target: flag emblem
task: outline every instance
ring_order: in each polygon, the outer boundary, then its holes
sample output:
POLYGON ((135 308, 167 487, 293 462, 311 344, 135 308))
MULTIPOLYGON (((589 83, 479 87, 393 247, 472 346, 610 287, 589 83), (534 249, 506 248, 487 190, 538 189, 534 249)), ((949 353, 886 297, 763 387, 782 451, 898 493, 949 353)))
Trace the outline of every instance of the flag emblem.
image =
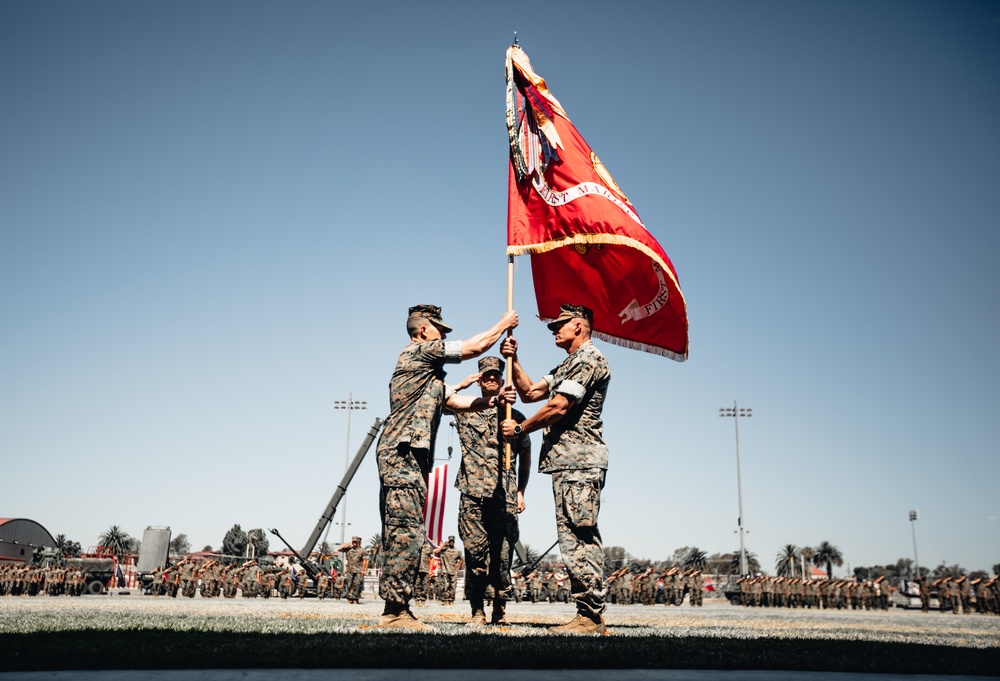
POLYGON ((529 254, 539 315, 544 320, 554 319, 563 303, 586 305, 594 311, 593 335, 613 343, 683 361, 688 357, 688 328, 686 303, 673 265, 658 241, 649 233, 630 200, 569 119, 543 78, 535 73, 526 54, 516 44, 507 50, 507 120, 510 148, 508 192, 508 256, 529 254))

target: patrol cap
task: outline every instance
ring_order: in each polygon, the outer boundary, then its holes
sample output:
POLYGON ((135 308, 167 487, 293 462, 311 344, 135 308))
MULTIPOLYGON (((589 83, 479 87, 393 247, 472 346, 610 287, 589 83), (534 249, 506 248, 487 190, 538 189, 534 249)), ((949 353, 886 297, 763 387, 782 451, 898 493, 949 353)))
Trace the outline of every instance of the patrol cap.
POLYGON ((593 324, 593 311, 582 305, 567 305, 560 305, 560 314, 546 325, 551 331, 555 331, 564 323, 569 320, 576 318, 586 318, 591 325, 593 324))
POLYGON ((446 324, 441 317, 441 307, 433 305, 417 305, 409 308, 408 314, 408 318, 424 318, 440 328, 443 332, 448 333, 452 332, 452 327, 446 324))
POLYGON ((448 541, 453 541, 455 540, 455 536, 449 536, 448 539, 448 541))
POLYGON ((359 536, 353 536, 352 538, 352 542, 354 541, 358 541, 358 542, 362 541, 361 537, 359 536))
POLYGON ((505 362, 501 359, 496 357, 488 356, 479 359, 478 364, 479 373, 485 373, 491 371, 496 371, 503 374, 505 367, 505 362))

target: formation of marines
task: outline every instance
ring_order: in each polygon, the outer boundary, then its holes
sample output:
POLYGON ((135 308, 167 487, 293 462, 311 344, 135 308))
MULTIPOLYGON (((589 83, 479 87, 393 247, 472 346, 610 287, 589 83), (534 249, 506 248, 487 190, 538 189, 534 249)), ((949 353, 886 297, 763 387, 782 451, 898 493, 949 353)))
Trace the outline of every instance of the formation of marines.
POLYGON ((892 588, 882 575, 877 579, 860 582, 856 580, 815 580, 787 577, 758 576, 751 578, 745 577, 737 580, 743 605, 749 607, 776 607, 868 610, 875 609, 888 610, 892 588))
POLYGON ((567 601, 568 597, 566 589, 568 585, 568 574, 554 569, 544 570, 533 569, 526 574, 522 571, 517 571, 510 576, 513 586, 513 597, 516 602, 525 601, 535 603, 546 602, 550 603, 567 601))
POLYGON ((86 573, 82 570, 74 568, 10 565, 0 565, 0 596, 33 596, 44 594, 51 596, 79 596, 84 593, 87 583, 86 573))
POLYGON ((967 576, 963 575, 958 577, 945 577, 928 582, 927 578, 921 577, 914 581, 918 587, 922 612, 930 612, 930 601, 936 595, 939 611, 943 613, 948 612, 970 614, 974 612, 982 614, 1000 614, 1000 575, 969 580, 967 576))
MULTIPOLYGON (((740 588, 740 599, 743 605, 758 607, 791 607, 864 610, 887 610, 891 604, 892 595, 896 588, 890 585, 884 576, 871 580, 807 580, 783 577, 740 578, 737 582, 740 588)), ((939 612, 1000 614, 1000 575, 969 580, 965 575, 958 577, 947 577, 930 581, 923 577, 914 580, 923 612, 930 612, 932 599, 937 597, 939 612)))
POLYGON ((617 604, 629 605, 633 604, 652 605, 661 602, 667 605, 681 605, 687 595, 690 605, 699 607, 703 605, 703 596, 705 585, 704 577, 700 571, 695 569, 682 570, 677 566, 658 572, 651 567, 640 573, 634 573, 628 568, 622 568, 610 574, 608 581, 612 601, 617 604))
MULTIPOLYGON (((158 568, 151 573, 150 593, 155 596, 182 597, 193 598, 197 592, 204 598, 235 598, 239 595, 245 598, 297 597, 302 598, 307 594, 308 577, 304 569, 287 566, 260 565, 255 559, 239 564, 222 565, 218 560, 185 559, 166 568, 158 568)), ((316 595, 322 598, 331 595, 330 588, 331 580, 327 580, 322 589, 316 584, 316 595)), ((339 591, 334 596, 339 597, 339 591)))

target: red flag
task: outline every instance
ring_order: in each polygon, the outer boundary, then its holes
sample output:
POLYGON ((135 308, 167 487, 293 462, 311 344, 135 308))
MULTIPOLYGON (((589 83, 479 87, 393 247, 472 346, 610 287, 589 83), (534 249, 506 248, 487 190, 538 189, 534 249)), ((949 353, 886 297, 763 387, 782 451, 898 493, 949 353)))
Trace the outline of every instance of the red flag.
POLYGON ((428 489, 424 512, 424 521, 428 537, 434 545, 441 545, 443 533, 443 520, 447 487, 446 482, 448 465, 446 463, 434 468, 431 472, 428 479, 428 489))
POLYGON ((556 318, 561 304, 585 305, 594 311, 594 335, 610 342, 684 361, 688 354, 688 329, 686 305, 673 265, 655 238, 646 229, 634 207, 572 123, 541 77, 534 73, 526 54, 516 44, 507 50, 507 119, 510 141, 510 157, 507 255, 530 254, 539 315, 544 321, 556 318))

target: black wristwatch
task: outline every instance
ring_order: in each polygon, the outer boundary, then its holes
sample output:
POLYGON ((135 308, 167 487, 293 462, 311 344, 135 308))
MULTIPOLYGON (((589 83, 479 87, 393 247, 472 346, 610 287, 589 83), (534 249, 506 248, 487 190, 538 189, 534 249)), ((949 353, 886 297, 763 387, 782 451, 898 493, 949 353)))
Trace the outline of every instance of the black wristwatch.
POLYGON ((517 436, 522 434, 522 428, 520 424, 516 424, 513 430, 515 436, 517 436))

